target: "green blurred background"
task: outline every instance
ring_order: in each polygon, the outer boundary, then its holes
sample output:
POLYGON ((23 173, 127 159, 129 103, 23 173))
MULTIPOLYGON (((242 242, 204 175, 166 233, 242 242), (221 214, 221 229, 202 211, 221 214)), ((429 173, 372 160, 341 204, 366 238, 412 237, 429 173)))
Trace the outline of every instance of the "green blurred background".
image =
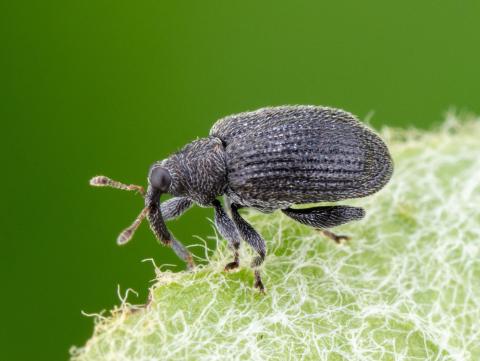
MULTIPOLYGON (((158 245, 145 224, 132 242, 121 249, 115 245, 116 234, 131 222, 142 207, 142 200, 136 195, 114 190, 89 188, 87 179, 100 173, 125 182, 145 184, 148 166, 196 137, 206 135, 212 123, 221 116, 269 105, 292 104, 320 104, 344 108, 375 125, 428 127, 439 120, 450 107, 480 113, 480 44, 480 2, 476 1, 321 1, 103 1, 43 1, 2 1, 0 6, 1 48, 1 154, 2 160, 1 255, 1 360, 66 360, 70 345, 82 345, 92 332, 93 320, 82 316, 80 311, 97 312, 119 303, 116 287, 136 289, 140 296, 129 301, 143 303, 154 272, 151 264, 140 261, 152 257, 157 264, 179 264, 169 269, 183 269, 173 256, 173 252, 158 245)), ((195 208, 169 227, 186 244, 199 243, 194 234, 204 238, 213 235, 210 210, 195 208)))

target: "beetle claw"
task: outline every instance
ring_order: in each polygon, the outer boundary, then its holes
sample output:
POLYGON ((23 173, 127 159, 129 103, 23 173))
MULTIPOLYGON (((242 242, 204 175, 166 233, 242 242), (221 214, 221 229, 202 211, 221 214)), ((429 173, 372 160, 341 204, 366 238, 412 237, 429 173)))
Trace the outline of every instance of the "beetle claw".
POLYGON ((254 284, 254 288, 257 288, 261 294, 265 294, 265 288, 261 279, 260 273, 259 269, 255 269, 254 272, 255 281, 254 284))
POLYGON ((349 236, 343 235, 336 235, 336 237, 334 237, 334 241, 338 244, 342 244, 347 242, 350 241, 351 238, 349 236))
POLYGON ((187 257, 186 263, 188 272, 189 271, 194 271, 194 270, 196 267, 196 265, 194 261, 192 256, 189 254, 187 257))
POLYGON ((327 237, 331 239, 338 244, 343 244, 351 240, 351 237, 350 237, 346 235, 338 235, 330 231, 326 230, 318 230, 321 232, 327 237))
POLYGON ((258 289, 258 291, 262 294, 266 294, 264 285, 263 284, 261 280, 262 279, 256 279, 254 284, 254 288, 258 289))
POLYGON ((239 267, 239 263, 238 261, 234 261, 232 262, 231 262, 225 265, 224 270, 224 271, 229 272, 227 271, 231 271, 239 267))

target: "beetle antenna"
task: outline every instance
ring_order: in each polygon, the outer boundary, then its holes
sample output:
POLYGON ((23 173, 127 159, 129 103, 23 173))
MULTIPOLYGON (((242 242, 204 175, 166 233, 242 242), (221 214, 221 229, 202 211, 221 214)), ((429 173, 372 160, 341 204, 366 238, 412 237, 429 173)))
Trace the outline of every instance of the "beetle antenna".
POLYGON ((135 232, 138 228, 146 216, 148 212, 148 207, 145 207, 130 226, 120 233, 120 234, 117 239, 117 244, 119 245, 123 245, 130 241, 132 238, 135 232))
POLYGON ((91 179, 90 180, 90 184, 91 186, 100 187, 109 187, 130 191, 136 191, 142 195, 143 196, 145 196, 145 192, 143 187, 141 186, 131 184, 129 185, 113 180, 105 176, 96 176, 91 179))

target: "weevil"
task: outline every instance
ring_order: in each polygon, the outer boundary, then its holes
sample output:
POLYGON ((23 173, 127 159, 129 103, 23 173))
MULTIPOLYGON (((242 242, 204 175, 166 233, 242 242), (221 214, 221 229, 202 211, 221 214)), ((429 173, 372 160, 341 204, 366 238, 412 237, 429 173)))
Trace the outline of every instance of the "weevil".
POLYGON ((380 137, 365 126, 353 115, 343 110, 318 106, 278 106, 227 116, 217 121, 211 129, 208 136, 195 140, 167 158, 156 162, 150 167, 147 178, 148 184, 146 191, 141 186, 124 184, 100 175, 91 179, 90 184, 94 186, 106 186, 138 192, 144 196, 145 206, 133 223, 119 235, 117 242, 122 245, 129 241, 142 221, 146 217, 155 236, 163 244, 172 248, 176 254, 192 268, 194 264, 191 254, 167 229, 165 222, 181 215, 194 204, 214 208, 214 224, 233 252, 233 261, 225 265, 226 271, 239 267, 239 249, 241 239, 249 244, 257 253, 251 264, 254 274, 254 287, 263 292, 264 287, 259 269, 266 256, 266 242, 257 232, 239 213, 240 208, 252 208, 265 213, 269 213, 279 209, 287 216, 298 222, 322 231, 328 237, 339 243, 349 237, 332 233, 329 229, 345 223, 363 218, 365 214, 364 208, 342 205, 315 206, 308 208, 293 208, 297 205, 337 201, 368 196, 380 190, 390 180, 393 170, 393 162, 387 147, 380 137), (173 197, 161 204, 160 199, 164 193, 173 197), (217 199, 224 196, 224 205, 217 199))

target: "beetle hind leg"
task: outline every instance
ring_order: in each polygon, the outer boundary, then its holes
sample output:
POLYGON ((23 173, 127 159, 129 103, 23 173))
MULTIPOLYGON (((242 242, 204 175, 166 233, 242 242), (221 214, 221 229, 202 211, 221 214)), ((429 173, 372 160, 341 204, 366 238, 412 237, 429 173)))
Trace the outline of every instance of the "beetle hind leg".
POLYGON ((323 229, 319 229, 319 230, 323 235, 332 240, 336 243, 338 244, 342 244, 345 240, 345 242, 350 240, 351 238, 350 236, 346 235, 339 235, 328 230, 323 229))
POLYGON ((338 243, 349 240, 350 237, 343 235, 338 235, 328 230, 328 228, 334 227, 352 221, 361 219, 365 216, 365 212, 363 208, 348 206, 321 206, 317 207, 297 209, 289 208, 281 210, 284 214, 298 222, 315 228, 322 232, 325 236, 333 240, 338 243))

